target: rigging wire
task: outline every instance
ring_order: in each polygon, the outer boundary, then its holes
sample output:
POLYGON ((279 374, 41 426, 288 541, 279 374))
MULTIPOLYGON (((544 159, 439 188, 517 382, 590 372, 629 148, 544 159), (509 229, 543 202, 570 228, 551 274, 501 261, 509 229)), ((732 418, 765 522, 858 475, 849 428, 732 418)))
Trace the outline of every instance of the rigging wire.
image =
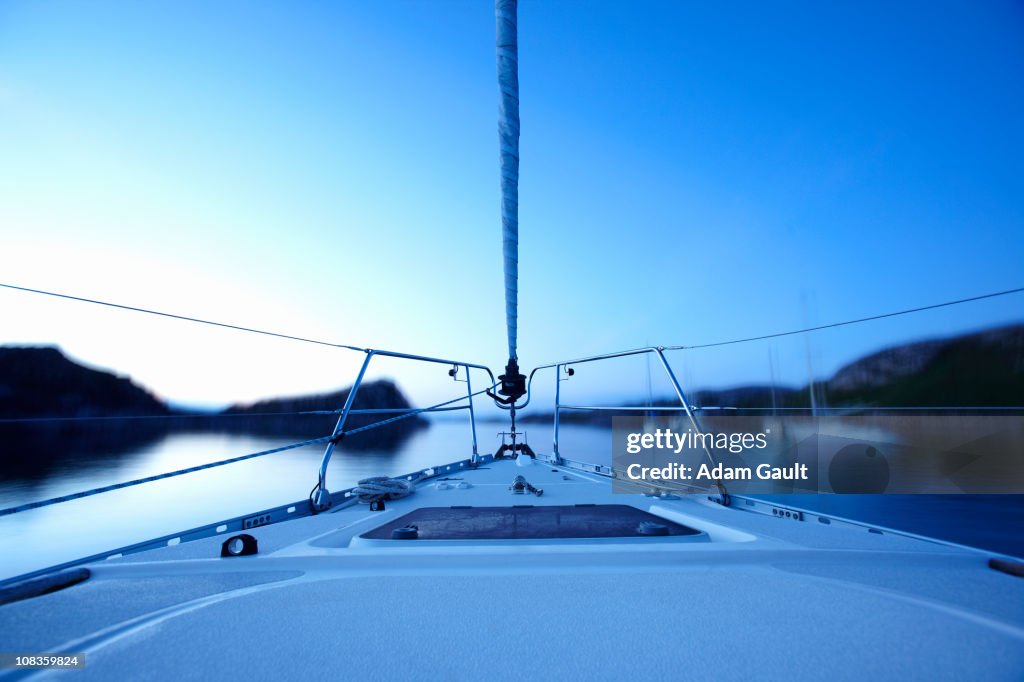
POLYGON ((169 318, 262 335, 320 345, 357 351, 367 352, 367 349, 351 345, 335 343, 271 331, 263 330, 159 311, 70 295, 18 286, 4 283, 0 283, 0 287, 8 289, 54 297, 63 299, 95 304, 118 309, 149 314, 169 318))
POLYGON ((146 483, 222 466, 268 455, 326 442, 331 440, 331 435, 317 438, 214 462, 124 482, 101 487, 7 508, 0 509, 0 516, 9 515, 29 510, 52 505, 146 483))
POLYGON ((908 309, 839 322, 794 330, 758 336, 694 345, 665 346, 664 350, 689 350, 722 346, 775 338, 840 327, 865 322, 894 317, 919 312, 1024 292, 1024 287, 1012 289, 908 309))
POLYGON ((119 415, 97 416, 61 416, 0 418, 0 424, 39 423, 88 422, 98 421, 187 419, 191 418, 210 419, 249 417, 320 415, 334 415, 339 414, 341 410, 317 410, 311 411, 276 412, 244 413, 195 413, 152 415, 119 415))
MULTIPOLYGON (((20 417, 0 418, 0 424, 39 423, 86 422, 99 421, 185 419, 191 418, 208 419, 251 417, 288 416, 327 416, 340 414, 342 409, 335 410, 316 410, 285 412, 223 413, 192 413, 161 415, 132 415, 20 417)), ((382 409, 351 410, 349 414, 363 414, 397 412, 413 408, 380 408, 382 409)), ((430 412, 452 411, 466 409, 463 405, 458 407, 443 407, 427 408, 430 412)))

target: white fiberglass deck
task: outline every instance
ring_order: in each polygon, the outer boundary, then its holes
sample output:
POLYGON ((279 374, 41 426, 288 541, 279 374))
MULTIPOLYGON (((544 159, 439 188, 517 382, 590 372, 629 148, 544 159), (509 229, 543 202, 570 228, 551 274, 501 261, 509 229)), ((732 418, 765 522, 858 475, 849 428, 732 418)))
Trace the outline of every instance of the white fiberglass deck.
POLYGON ((698 495, 675 500, 612 494, 609 479, 536 462, 527 468, 504 459, 473 470, 458 468, 446 475, 471 485, 467 489, 425 481, 414 494, 376 513, 361 505, 255 529, 261 553, 253 557, 220 558, 221 536, 92 564, 90 580, 58 592, 0 606, 0 651, 86 652, 86 669, 51 673, 83 680, 138 679, 651 679, 859 679, 1020 679, 1024 670, 1024 580, 989 568, 986 553, 856 527, 780 518, 741 507, 724 508, 698 495), (361 539, 357 536, 420 507, 587 504, 629 504, 705 532, 711 541, 690 542, 672 537, 586 540, 398 541, 361 539), (545 492, 542 497, 513 495, 507 488, 519 473, 545 492))

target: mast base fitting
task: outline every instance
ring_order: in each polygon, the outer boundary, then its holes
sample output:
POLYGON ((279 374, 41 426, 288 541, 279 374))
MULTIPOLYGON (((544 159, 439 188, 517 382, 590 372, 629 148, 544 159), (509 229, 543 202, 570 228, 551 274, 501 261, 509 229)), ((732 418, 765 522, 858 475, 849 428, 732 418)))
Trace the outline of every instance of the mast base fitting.
POLYGON ((328 491, 321 487, 317 491, 311 503, 312 508, 314 513, 324 512, 332 506, 331 496, 328 491))
POLYGON ((501 386, 499 393, 510 398, 510 403, 515 401, 527 393, 526 383, 527 377, 520 372, 516 358, 510 358, 505 369, 505 373, 499 376, 501 386))

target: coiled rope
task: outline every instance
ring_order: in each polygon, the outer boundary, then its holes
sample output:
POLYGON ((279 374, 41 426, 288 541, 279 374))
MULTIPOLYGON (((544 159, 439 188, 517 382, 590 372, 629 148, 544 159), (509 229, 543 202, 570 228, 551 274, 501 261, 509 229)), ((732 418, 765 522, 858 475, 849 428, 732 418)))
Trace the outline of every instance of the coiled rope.
POLYGON ((415 489, 415 481, 405 479, 382 476, 380 477, 372 477, 360 480, 352 490, 352 494, 357 497, 360 502, 367 503, 377 500, 389 500, 396 499, 410 495, 415 489))

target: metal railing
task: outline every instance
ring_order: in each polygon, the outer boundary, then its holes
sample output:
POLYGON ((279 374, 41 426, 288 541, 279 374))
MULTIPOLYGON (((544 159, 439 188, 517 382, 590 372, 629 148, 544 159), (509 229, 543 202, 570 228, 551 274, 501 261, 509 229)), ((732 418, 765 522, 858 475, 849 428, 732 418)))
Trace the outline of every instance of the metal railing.
MULTIPOLYGON (((559 446, 559 431, 560 413, 564 410, 597 411, 631 411, 635 410, 654 411, 684 411, 696 434, 700 435, 704 433, 695 413, 697 409, 691 405, 664 352, 666 347, 652 346, 581 358, 538 366, 531 371, 528 380, 527 400, 519 407, 525 407, 531 400, 533 379, 539 371, 553 368, 555 372, 555 390, 553 424, 553 458, 556 463, 562 462, 559 446), (646 354, 656 355, 670 382, 680 404, 679 406, 640 408, 633 406, 595 406, 562 404, 561 399, 561 383, 575 374, 571 366, 600 361, 646 354)), ((714 466, 716 461, 711 451, 701 438, 703 448, 710 463, 714 466)))
POLYGON ((337 423, 327 443, 319 471, 318 482, 310 501, 315 511, 322 511, 331 505, 331 497, 327 485, 327 471, 335 447, 347 433, 352 433, 395 421, 418 414, 435 411, 444 411, 469 409, 472 444, 472 462, 476 463, 479 457, 475 415, 473 400, 475 395, 489 391, 498 385, 492 372, 487 366, 474 363, 383 350, 365 349, 366 355, 349 392, 337 423), (460 367, 465 369, 466 396, 432 406, 428 408, 418 409, 400 410, 400 416, 346 432, 344 427, 350 414, 369 413, 368 411, 353 410, 352 406, 372 359, 379 356, 452 366, 449 374, 455 381, 460 381, 457 376, 460 367), (471 373, 473 369, 485 371, 490 379, 490 384, 487 389, 476 393, 472 392, 471 373), (449 407, 450 403, 467 400, 467 406, 449 407))
POLYGON ((327 469, 335 447, 346 434, 355 434, 424 413, 468 410, 472 452, 470 458, 427 468, 399 477, 416 483, 463 467, 474 467, 491 459, 492 455, 479 455, 474 398, 495 388, 498 384, 490 368, 476 363, 383 350, 359 349, 366 354, 342 408, 335 411, 310 410, 303 414, 339 414, 339 419, 330 436, 326 436, 187 468, 1 509, 0 516, 4 516, 178 476, 316 444, 327 443, 319 471, 316 498, 283 505, 254 514, 249 514, 170 535, 157 538, 0 580, 0 586, 75 565, 218 535, 247 530, 257 525, 265 525, 318 513, 336 504, 343 507, 354 503, 356 499, 350 487, 332 494, 328 492, 326 484, 327 469), (376 408, 354 409, 354 404, 370 363, 377 356, 450 366, 448 374, 454 381, 467 383, 465 395, 423 408, 376 408), (344 429, 350 415, 358 414, 396 415, 348 430, 344 429), (485 389, 473 391, 471 376, 472 370, 484 371, 490 381, 485 389), (459 369, 465 370, 465 379, 459 379, 459 369), (466 405, 453 405, 465 401, 466 405))
MULTIPOLYGON (((474 464, 479 460, 475 413, 473 398, 491 390, 497 385, 492 371, 484 365, 462 361, 416 355, 386 350, 358 349, 366 354, 355 381, 348 393, 343 408, 333 411, 318 410, 293 413, 298 414, 340 414, 337 424, 329 435, 186 468, 35 501, 0 509, 0 516, 5 516, 187 474, 318 444, 327 443, 319 471, 315 499, 310 495, 311 510, 315 513, 331 506, 331 497, 326 485, 327 468, 336 445, 346 436, 384 426, 419 414, 460 410, 469 410, 472 455, 469 461, 474 464), (352 409, 371 360, 377 356, 452 366, 448 373, 454 380, 467 383, 466 395, 423 408, 378 408, 352 409), (395 416, 345 431, 344 427, 351 414, 391 414, 395 416), (473 369, 485 372, 491 381, 486 389, 473 392, 470 374, 473 369), (465 369, 466 379, 457 379, 459 367, 465 369), (452 405, 466 400, 466 405, 452 405)), ((167 415, 140 416, 114 417, 112 419, 133 419, 162 418, 167 415)), ((213 417, 224 415, 206 415, 213 417)))

